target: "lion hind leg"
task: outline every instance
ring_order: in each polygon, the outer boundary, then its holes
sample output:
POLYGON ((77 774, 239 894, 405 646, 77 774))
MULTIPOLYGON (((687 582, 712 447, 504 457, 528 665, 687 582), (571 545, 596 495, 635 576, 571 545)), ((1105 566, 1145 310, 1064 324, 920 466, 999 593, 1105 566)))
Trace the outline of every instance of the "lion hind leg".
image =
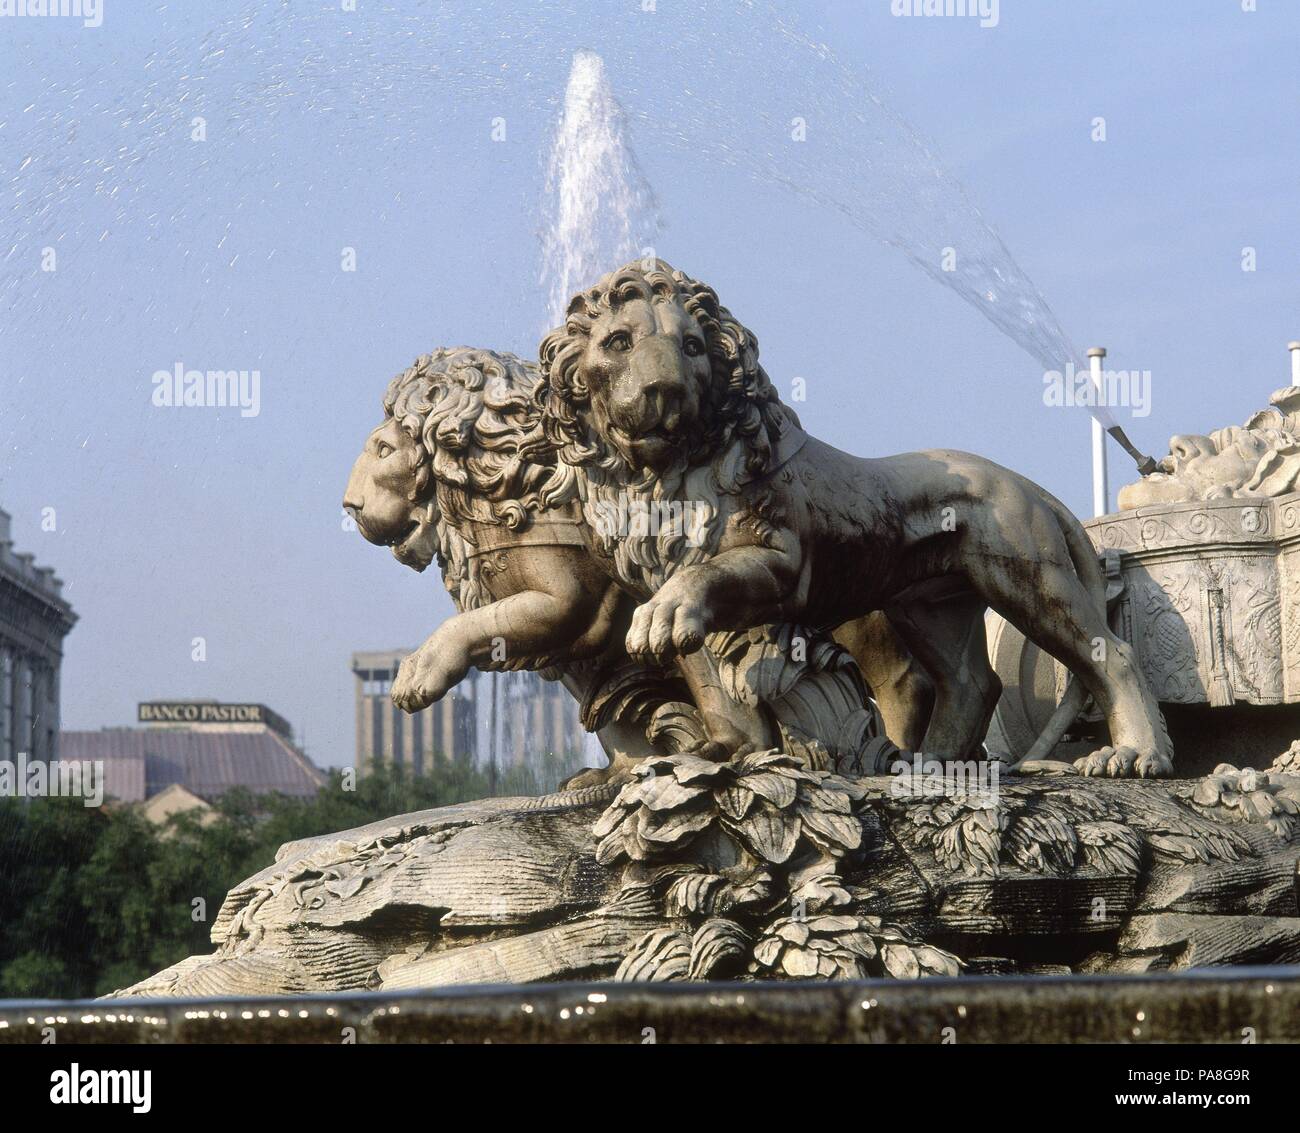
POLYGON ((927 727, 931 718, 934 698, 934 687, 924 667, 912 654, 882 611, 876 611, 839 627, 834 634, 835 640, 854 657, 878 707, 887 736, 900 749, 908 751, 922 750, 927 727))
POLYGON ((921 750, 931 757, 958 760, 976 759, 983 754, 982 744, 1003 687, 989 663, 984 623, 986 602, 962 580, 942 579, 908 590, 888 611, 890 623, 925 670, 935 688, 933 706, 921 750))
POLYGON ((993 608, 1081 680, 1106 718, 1112 744, 1078 762, 1080 769, 1089 774, 1158 776, 1172 772, 1172 752, 1162 715, 1141 674, 1133 648, 1111 632, 1102 609, 1072 568, 1064 545, 1060 557, 1041 551, 1036 560, 1018 552, 982 557, 971 577, 993 608))

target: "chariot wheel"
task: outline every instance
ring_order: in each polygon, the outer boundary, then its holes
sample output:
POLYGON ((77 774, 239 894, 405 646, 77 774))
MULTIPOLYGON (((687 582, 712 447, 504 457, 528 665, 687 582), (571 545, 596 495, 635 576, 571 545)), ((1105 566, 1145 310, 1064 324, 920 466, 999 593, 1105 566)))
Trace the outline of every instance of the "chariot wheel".
POLYGON ((1065 670, 1057 661, 1024 636, 1016 627, 990 610, 986 615, 986 632, 990 662, 1002 685, 1002 692, 988 729, 986 745, 990 752, 1020 759, 1026 754, 1048 723, 1064 691, 1065 670))

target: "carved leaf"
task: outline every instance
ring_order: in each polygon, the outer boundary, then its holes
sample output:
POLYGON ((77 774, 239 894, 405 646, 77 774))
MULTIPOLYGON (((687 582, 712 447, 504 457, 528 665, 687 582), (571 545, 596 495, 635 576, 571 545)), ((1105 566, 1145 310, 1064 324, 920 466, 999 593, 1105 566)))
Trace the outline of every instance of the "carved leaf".
POLYGON ((742 780, 745 787, 782 809, 788 807, 795 801, 797 785, 793 778, 774 772, 761 772, 747 775, 742 780))
POLYGON ((726 969, 741 966, 749 954, 751 938, 736 922, 723 918, 714 918, 705 922, 695 933, 692 944, 688 976, 692 979, 701 979, 726 974, 726 969))
POLYGON ((327 892, 339 899, 347 899, 359 892, 366 882, 366 877, 364 873, 358 872, 351 876, 325 883, 324 887, 327 892))
POLYGON ((683 806, 704 793, 705 788, 683 785, 675 777, 666 775, 648 776, 629 785, 619 794, 619 805, 626 807, 642 805, 656 811, 668 810, 683 806))
POLYGON ((944 950, 925 944, 916 946, 915 953, 923 976, 932 975, 955 977, 960 975, 961 963, 956 956, 944 950))
POLYGON ((808 802, 817 809, 830 813, 844 815, 849 815, 852 810, 852 800, 847 792, 835 789, 824 783, 816 789, 806 793, 808 802))
POLYGON ((798 814, 805 831, 814 842, 819 843, 819 848, 836 856, 857 849, 862 839, 862 824, 851 816, 821 811, 811 806, 800 806, 798 814))
POLYGON ((969 812, 961 819, 946 826, 934 839, 934 851, 937 860, 949 870, 964 872, 972 876, 998 876, 1002 833, 1002 816, 997 810, 981 809, 969 812))
POLYGON ((1073 827, 1050 812, 1029 810, 1021 813, 1006 835, 1004 844, 1014 860, 1025 869, 1035 872, 1065 875, 1073 869, 1078 855, 1078 841, 1073 827))
POLYGON ((721 790, 715 791, 714 796, 720 812, 730 818, 737 821, 745 817, 756 798, 753 792, 744 787, 738 786, 732 786, 721 790))
POLYGON ((627 841, 621 829, 611 833, 600 841, 597 847, 596 856, 597 862, 604 866, 611 866, 623 857, 628 855, 627 841))
POLYGON ((1085 864, 1104 873, 1129 876, 1137 874, 1140 864, 1142 845, 1141 835, 1119 822, 1099 821, 1078 824, 1077 832, 1083 853, 1085 864))
POLYGON ((712 912, 715 894, 726 882, 726 878, 720 875, 705 873, 693 873, 678 879, 669 889, 666 899, 669 912, 673 915, 680 915, 688 913, 705 914, 712 912))
POLYGON ((792 891, 792 898, 796 901, 802 902, 805 909, 811 912, 819 912, 827 908, 847 905, 853 900, 837 875, 828 873, 817 876, 805 882, 792 891))
POLYGON ((602 814, 593 827, 593 835, 598 838, 604 838, 614 832, 628 817, 628 813, 615 800, 602 814))
POLYGON ((649 933, 638 942, 618 967, 613 979, 622 982, 645 981, 661 982, 687 979, 691 957, 691 937, 688 933, 665 929, 658 929, 649 933))
POLYGON ((761 769, 779 765, 782 775, 805 782, 812 783, 819 782, 819 776, 803 769, 793 757, 786 753, 773 749, 761 752, 752 753, 743 757, 739 762, 739 770, 746 776, 761 769))
POLYGON ((1193 811, 1184 808, 1178 812, 1161 813, 1159 821, 1143 826, 1149 842, 1156 852, 1185 861, 1209 862, 1213 860, 1236 861, 1251 854, 1250 845, 1240 834, 1225 824, 1200 817, 1193 811))
POLYGON ((717 903, 719 907, 738 907, 770 899, 773 880, 771 874, 761 869, 756 871, 743 881, 738 883, 729 883, 719 897, 717 903))
POLYGON ((792 813, 779 811, 769 803, 760 801, 742 822, 726 824, 734 829, 748 848, 764 861, 775 864, 782 864, 789 859, 798 842, 801 826, 798 816, 792 813))
POLYGON ((721 776, 728 766, 687 754, 676 755, 672 760, 656 760, 653 765, 655 772, 670 772, 681 784, 687 784, 702 780, 711 781, 721 776))
POLYGON ((782 957, 782 968, 786 974, 795 978, 813 978, 819 974, 819 960, 814 951, 794 948, 787 948, 782 957))
POLYGON ((710 809, 702 807, 694 810, 680 810, 661 815, 644 808, 636 812, 637 817, 636 830, 640 837, 650 844, 669 845, 686 839, 711 825, 715 817, 710 809))
POLYGON ((869 963, 877 958, 879 950, 873 938, 867 931, 854 931, 839 935, 838 939, 842 946, 853 952, 865 962, 869 963))
POLYGON ((806 944, 810 938, 811 931, 806 921, 790 919, 786 919, 778 923, 774 931, 775 935, 782 940, 801 947, 806 944))
POLYGON ((905 944, 892 943, 885 944, 881 952, 881 957, 886 970, 893 978, 906 979, 915 979, 921 976, 921 968, 918 958, 912 949, 905 944))

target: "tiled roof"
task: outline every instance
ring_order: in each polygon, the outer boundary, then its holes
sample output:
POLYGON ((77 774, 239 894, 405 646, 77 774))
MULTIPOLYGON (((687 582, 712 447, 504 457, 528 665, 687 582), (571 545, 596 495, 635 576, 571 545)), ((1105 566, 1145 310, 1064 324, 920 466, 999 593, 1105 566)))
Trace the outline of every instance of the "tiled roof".
POLYGON ((304 797, 315 793, 323 781, 323 775, 308 759, 270 729, 235 731, 146 728, 93 731, 65 731, 60 734, 59 758, 67 760, 103 760, 105 767, 105 794, 126 802, 137 802, 152 797, 170 785, 178 783, 210 802, 233 787, 244 787, 255 793, 277 792, 304 797))

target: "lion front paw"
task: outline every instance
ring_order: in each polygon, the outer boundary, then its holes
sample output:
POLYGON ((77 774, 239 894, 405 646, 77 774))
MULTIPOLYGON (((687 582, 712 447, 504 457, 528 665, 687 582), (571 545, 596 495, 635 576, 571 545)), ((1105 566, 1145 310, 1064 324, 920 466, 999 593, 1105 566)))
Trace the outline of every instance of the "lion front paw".
POLYGON ((1166 776, 1172 773, 1173 767, 1168 755, 1162 752, 1138 753, 1134 748, 1126 746, 1112 747, 1107 746, 1100 749, 1087 756, 1075 761, 1075 766, 1083 775, 1114 778, 1140 777, 1151 778, 1166 776))
POLYGON ((736 744, 705 739, 684 749, 681 754, 693 756, 710 762, 725 763, 754 753, 757 749, 753 743, 747 742, 736 744))
POLYGON ((683 587, 675 587, 671 581, 655 595, 636 609, 626 640, 627 652, 635 659, 664 663, 677 655, 689 654, 702 647, 706 633, 706 612, 700 602, 683 587))
POLYGON ((413 713, 421 710, 441 699, 457 681, 454 664, 448 664, 447 659, 434 650, 423 648, 403 660, 391 689, 391 699, 395 706, 408 713, 413 713))

